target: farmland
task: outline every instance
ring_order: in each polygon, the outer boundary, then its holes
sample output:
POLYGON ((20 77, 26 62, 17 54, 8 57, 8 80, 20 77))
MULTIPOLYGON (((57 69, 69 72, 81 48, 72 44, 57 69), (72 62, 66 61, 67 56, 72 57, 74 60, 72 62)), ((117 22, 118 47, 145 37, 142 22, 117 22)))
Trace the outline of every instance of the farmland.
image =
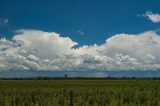
POLYGON ((68 79, 64 79, 58 80, 59 79, 55 80, 0 80, 0 106, 70 106, 70 102, 69 92, 73 90, 73 102, 74 106, 160 106, 160 80, 139 80, 135 79, 115 80, 109 80, 105 79, 101 80, 78 79, 80 80, 68 79))

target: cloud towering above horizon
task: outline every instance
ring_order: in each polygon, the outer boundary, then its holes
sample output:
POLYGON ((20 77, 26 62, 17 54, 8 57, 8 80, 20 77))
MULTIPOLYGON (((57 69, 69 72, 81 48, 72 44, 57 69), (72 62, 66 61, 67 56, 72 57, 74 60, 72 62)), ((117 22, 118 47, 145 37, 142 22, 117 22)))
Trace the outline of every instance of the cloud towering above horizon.
POLYGON ((4 38, 0 38, 0 67, 1 71, 10 70, 26 70, 43 71, 50 70, 48 71, 67 70, 83 70, 81 71, 89 70, 99 70, 103 71, 118 70, 160 70, 160 36, 154 31, 149 31, 135 35, 127 34, 116 34, 106 40, 106 42, 100 45, 95 44, 90 46, 86 45, 76 48, 75 45, 79 44, 68 37, 62 37, 58 34, 54 32, 47 32, 39 30, 23 30, 18 30, 11 40, 4 38))

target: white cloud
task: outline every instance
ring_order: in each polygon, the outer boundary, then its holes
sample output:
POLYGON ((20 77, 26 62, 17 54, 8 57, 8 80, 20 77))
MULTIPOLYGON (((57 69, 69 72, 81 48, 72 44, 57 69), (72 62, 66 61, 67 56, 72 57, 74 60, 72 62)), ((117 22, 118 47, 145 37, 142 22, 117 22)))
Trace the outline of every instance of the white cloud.
POLYGON ((19 34, 16 34, 13 38, 13 40, 17 41, 21 41, 25 44, 20 48, 23 49, 28 53, 32 54, 36 54, 39 58, 56 58, 54 57, 59 56, 66 53, 70 51, 70 49, 74 46, 78 44, 70 39, 71 38, 65 37, 60 37, 60 35, 56 33, 52 32, 46 32, 34 30, 20 30, 16 32, 19 34))
POLYGON ((0 18, 0 25, 1 27, 8 26, 9 22, 8 18, 0 18))
POLYGON ((143 16, 147 17, 149 20, 155 23, 160 23, 160 14, 156 14, 151 12, 152 11, 147 11, 143 16))
POLYGON ((105 75, 105 74, 101 72, 97 72, 95 76, 95 77, 99 78, 103 78, 108 76, 109 75, 105 75))
POLYGON ((4 23, 8 24, 7 23, 10 21, 8 19, 4 19, 4 23))
POLYGON ((44 70, 52 70, 50 71, 59 70, 101 70, 105 71, 110 70, 156 70, 160 69, 160 36, 154 31, 150 31, 135 35, 121 34, 117 34, 107 39, 105 43, 100 45, 95 44, 91 46, 84 45, 84 46, 77 48, 72 47, 78 44, 67 37, 62 37, 58 34, 54 32, 47 32, 36 30, 18 30, 11 41, 4 38, 0 38, 0 70, 33 70, 37 71, 44 70))
POLYGON ((85 34, 82 30, 78 30, 78 33, 81 35, 85 35, 85 34))

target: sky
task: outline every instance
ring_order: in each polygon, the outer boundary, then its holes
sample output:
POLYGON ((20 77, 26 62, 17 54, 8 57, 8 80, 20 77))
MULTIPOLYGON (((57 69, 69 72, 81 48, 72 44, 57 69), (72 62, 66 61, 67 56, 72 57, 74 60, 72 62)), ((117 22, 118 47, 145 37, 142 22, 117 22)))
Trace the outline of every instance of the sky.
POLYGON ((160 70, 160 38, 159 34, 160 20, 160 16, 159 1, 155 0, 117 0, 67 0, 4 0, 0 0, 0 70, 4 71, 7 70, 29 70, 40 71, 48 70, 52 71, 59 70, 101 70, 105 71, 114 70, 160 70))

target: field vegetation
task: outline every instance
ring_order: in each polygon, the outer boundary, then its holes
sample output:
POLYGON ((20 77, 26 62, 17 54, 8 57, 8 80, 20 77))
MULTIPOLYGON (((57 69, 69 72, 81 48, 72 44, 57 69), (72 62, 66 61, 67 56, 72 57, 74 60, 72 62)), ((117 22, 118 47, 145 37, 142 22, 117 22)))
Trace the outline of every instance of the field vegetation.
POLYGON ((76 106, 160 106, 160 80, 139 80, 135 79, 129 80, 130 79, 120 80, 84 80, 64 79, 58 80, 59 79, 55 80, 0 80, 0 106, 70 106, 70 97, 69 92, 73 90, 73 105, 76 106))

